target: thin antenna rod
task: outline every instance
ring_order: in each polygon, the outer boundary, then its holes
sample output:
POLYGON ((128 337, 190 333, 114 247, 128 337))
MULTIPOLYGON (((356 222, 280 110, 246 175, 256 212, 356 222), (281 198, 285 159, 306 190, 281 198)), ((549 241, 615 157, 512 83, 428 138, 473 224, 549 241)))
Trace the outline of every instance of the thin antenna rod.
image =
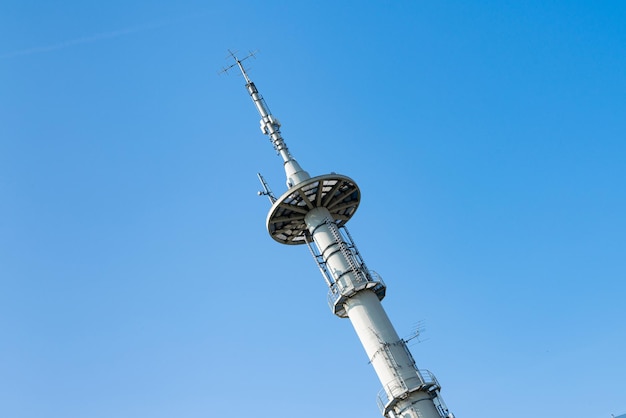
POLYGON ((268 196, 269 199, 272 205, 276 200, 277 200, 263 176, 259 173, 257 173, 258 178, 261 183, 264 190, 257 193, 261 196, 262 195, 268 196))

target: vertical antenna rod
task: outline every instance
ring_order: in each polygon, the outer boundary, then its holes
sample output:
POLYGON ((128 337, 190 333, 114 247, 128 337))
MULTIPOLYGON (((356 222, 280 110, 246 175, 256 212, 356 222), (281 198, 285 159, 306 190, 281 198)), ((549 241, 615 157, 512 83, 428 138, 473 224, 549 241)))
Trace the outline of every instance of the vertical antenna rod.
POLYGON ((263 191, 259 191, 258 194, 268 196, 269 199, 271 204, 275 203, 276 199, 277 200, 263 176, 259 173, 257 173, 257 176, 262 185, 263 189, 263 191))
POLYGON ((280 122, 271 113, 265 101, 248 75, 241 62, 255 54, 251 53, 243 59, 238 59, 234 53, 229 51, 231 56, 235 60, 234 64, 224 70, 225 71, 237 65, 246 81, 246 87, 251 98, 255 106, 261 117, 260 124, 260 128, 264 135, 268 135, 271 142, 277 152, 282 158, 287 178, 287 186, 292 187, 310 178, 309 174, 303 170, 296 160, 290 153, 280 131, 280 122))

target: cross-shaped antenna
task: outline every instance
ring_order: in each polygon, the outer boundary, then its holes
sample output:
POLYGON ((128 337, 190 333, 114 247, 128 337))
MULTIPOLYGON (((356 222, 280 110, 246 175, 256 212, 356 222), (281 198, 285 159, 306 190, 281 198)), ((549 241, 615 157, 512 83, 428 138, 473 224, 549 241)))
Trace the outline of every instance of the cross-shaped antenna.
POLYGON ((245 57, 241 59, 237 58, 236 51, 231 51, 229 48, 229 56, 235 60, 235 64, 223 68, 218 74, 227 73, 231 68, 238 66, 241 71, 247 83, 251 82, 242 64, 242 62, 251 57, 255 57, 255 56, 258 51, 249 51, 249 54, 245 57))

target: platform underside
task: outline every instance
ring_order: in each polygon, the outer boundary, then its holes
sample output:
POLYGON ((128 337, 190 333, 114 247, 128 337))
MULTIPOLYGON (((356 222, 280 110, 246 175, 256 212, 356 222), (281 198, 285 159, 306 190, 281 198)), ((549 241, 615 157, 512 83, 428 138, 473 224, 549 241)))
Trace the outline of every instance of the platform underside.
POLYGON ((320 207, 326 207, 339 226, 346 223, 354 214, 360 202, 360 190, 354 181, 348 177, 335 174, 329 174, 312 178, 291 188, 274 203, 267 218, 267 228, 273 239, 284 244, 296 245, 306 243, 306 225, 304 219, 306 215, 310 210, 320 207))

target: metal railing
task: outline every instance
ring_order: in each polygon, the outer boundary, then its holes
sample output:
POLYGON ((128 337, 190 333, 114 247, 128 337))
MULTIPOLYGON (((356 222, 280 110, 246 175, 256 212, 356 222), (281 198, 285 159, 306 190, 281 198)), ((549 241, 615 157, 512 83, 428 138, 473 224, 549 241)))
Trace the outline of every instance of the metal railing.
MULTIPOLYGON (((413 387, 408 387, 403 380, 397 379, 383 386, 377 395, 377 404, 382 414, 385 415, 394 404, 398 401, 407 397, 411 392, 420 391, 425 391, 438 396, 438 391, 440 387, 439 383, 434 375, 428 370, 424 369, 418 370, 416 369, 419 380, 419 384, 413 387)), ((441 418, 445 418, 444 414, 441 418)))
POLYGON ((341 279, 330 285, 328 295, 328 303, 331 309, 333 309, 341 297, 348 297, 361 290, 367 288, 371 289, 381 300, 384 297, 386 289, 385 283, 380 275, 374 271, 366 270, 363 275, 366 279, 366 282, 356 287, 351 283, 344 284, 341 279))

